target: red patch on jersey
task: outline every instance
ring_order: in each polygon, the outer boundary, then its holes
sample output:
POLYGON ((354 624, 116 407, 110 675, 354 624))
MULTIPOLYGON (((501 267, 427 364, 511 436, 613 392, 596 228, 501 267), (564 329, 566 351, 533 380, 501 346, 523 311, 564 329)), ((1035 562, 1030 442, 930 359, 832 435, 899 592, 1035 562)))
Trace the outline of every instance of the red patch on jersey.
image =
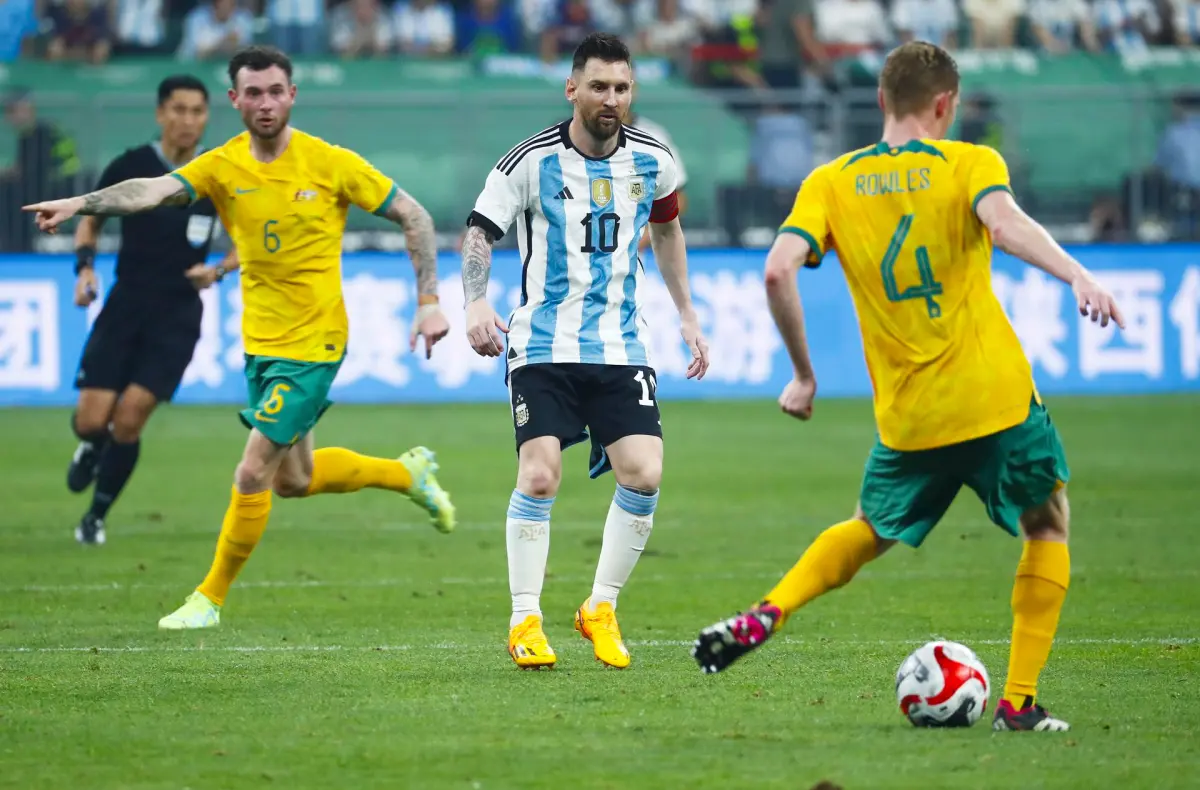
POLYGON ((670 194, 653 202, 652 209, 649 220, 654 223, 669 223, 679 215, 678 199, 676 191, 670 194))

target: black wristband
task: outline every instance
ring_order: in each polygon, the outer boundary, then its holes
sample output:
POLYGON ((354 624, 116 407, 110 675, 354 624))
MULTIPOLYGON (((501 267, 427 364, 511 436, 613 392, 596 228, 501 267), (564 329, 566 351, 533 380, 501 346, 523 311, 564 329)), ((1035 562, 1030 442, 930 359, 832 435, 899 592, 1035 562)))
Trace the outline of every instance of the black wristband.
POLYGON ((75 275, 78 275, 83 269, 93 267, 96 250, 95 246, 85 245, 76 248, 76 262, 74 268, 75 275))

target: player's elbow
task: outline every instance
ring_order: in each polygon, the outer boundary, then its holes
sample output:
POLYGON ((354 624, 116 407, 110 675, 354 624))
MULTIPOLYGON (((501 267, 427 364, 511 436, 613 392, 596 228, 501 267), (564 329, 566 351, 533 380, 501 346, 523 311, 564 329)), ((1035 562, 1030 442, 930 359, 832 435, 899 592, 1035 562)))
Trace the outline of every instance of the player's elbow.
POLYGON ((768 291, 777 291, 793 282, 797 271, 790 261, 779 256, 772 255, 768 257, 764 272, 764 282, 768 291))

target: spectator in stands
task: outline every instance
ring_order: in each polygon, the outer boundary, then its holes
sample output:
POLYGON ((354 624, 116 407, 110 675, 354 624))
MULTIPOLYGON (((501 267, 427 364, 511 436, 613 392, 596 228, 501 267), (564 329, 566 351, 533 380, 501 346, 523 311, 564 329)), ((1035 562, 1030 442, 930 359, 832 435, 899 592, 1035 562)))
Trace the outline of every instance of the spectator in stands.
POLYGON ((656 18, 653 24, 642 30, 638 45, 640 50, 652 55, 664 57, 680 65, 685 64, 690 56, 690 48, 699 40, 700 30, 697 20, 692 16, 682 11, 679 0, 655 0, 656 18))
POLYGON ((1164 132, 1157 150, 1155 165, 1171 183, 1200 191, 1200 95, 1186 91, 1175 98, 1174 105, 1174 119, 1164 132))
POLYGON ((543 60, 548 63, 555 61, 573 52, 583 38, 589 33, 596 30, 588 0, 560 0, 557 12, 551 21, 543 30, 540 45, 540 52, 543 60))
POLYGON ((814 136, 811 127, 803 115, 776 104, 768 104, 752 122, 749 162, 744 185, 725 186, 720 189, 723 221, 730 243, 740 245, 743 231, 749 228, 776 228, 789 211, 801 183, 816 165, 814 136))
POLYGON ((0 175, 0 205, 6 215, 0 219, 0 230, 7 229, 6 238, 0 240, 0 246, 10 251, 28 251, 32 249, 35 227, 21 212, 21 206, 52 196, 77 192, 75 181, 81 173, 82 166, 75 141, 53 122, 39 118, 31 93, 24 89, 15 89, 4 100, 4 118, 15 132, 17 145, 13 166, 0 175))
POLYGON ((760 74, 769 87, 784 89, 799 88, 805 62, 812 60, 822 74, 826 73, 828 60, 823 46, 816 36, 813 22, 814 12, 814 0, 761 0, 758 15, 760 74))
POLYGON ((817 36, 824 46, 828 56, 834 58, 848 57, 871 51, 881 51, 892 43, 893 37, 884 9, 878 0, 823 0, 816 5, 816 20, 817 36))
POLYGON ((995 101, 991 96, 981 93, 973 93, 964 97, 959 113, 959 140, 978 145, 985 145, 997 150, 1003 150, 1003 124, 996 110, 995 101))
POLYGON ((106 4, 93 4, 87 0, 64 0, 64 2, 52 5, 48 8, 48 16, 51 23, 51 30, 46 52, 47 59, 54 61, 71 60, 100 64, 107 60, 111 52, 111 42, 109 32, 109 10, 106 4))
POLYGON ((316 55, 325 51, 327 38, 325 6, 325 0, 265 0, 265 12, 270 24, 270 36, 272 44, 291 55, 316 55))
POLYGON ((557 18, 559 0, 515 0, 517 7, 517 15, 522 24, 522 31, 524 44, 522 48, 527 51, 541 52, 543 37, 545 32, 557 18))
POLYGON ((164 0, 117 0, 114 54, 119 56, 141 54, 167 54, 166 31, 166 9, 164 0))
POLYGON ((752 18, 758 10, 758 0, 683 0, 682 10, 697 20, 704 32, 720 31, 731 26, 737 18, 752 18))
POLYGON ((949 49, 956 49, 960 22, 959 10, 954 0, 895 0, 892 7, 892 23, 901 42, 921 40, 949 49))
POLYGON ((1200 0, 1177 0, 1174 11, 1173 22, 1175 41, 1179 46, 1188 47, 1195 46, 1200 43, 1200 0))
POLYGON ((455 36, 457 49, 460 53, 478 56, 499 53, 509 53, 521 51, 521 27, 511 8, 497 0, 473 0, 470 6, 458 13, 455 36))
POLYGON ((597 29, 612 33, 620 37, 630 46, 636 46, 640 40, 642 31, 654 26, 657 8, 655 0, 591 0, 590 9, 597 29))
POLYGON ((1089 228, 1090 240, 1094 243, 1117 243, 1129 241, 1129 235, 1126 220, 1122 210, 1121 201, 1114 195, 1105 194, 1097 197, 1093 203, 1089 216, 1089 228))
POLYGON ((394 7, 394 35, 397 48, 401 54, 427 57, 451 54, 454 48, 454 17, 449 4, 437 0, 403 0, 394 7))
POLYGON ((963 10, 970 23, 971 47, 978 49, 1011 49, 1015 47, 1017 26, 1019 21, 1026 11, 1025 0, 963 0, 963 10))
POLYGON ((1070 51, 1079 45, 1091 52, 1099 51, 1099 44, 1086 0, 1031 0, 1029 10, 1031 29, 1040 49, 1047 54, 1062 54, 1070 51))
POLYGON ((334 8, 330 16, 330 43, 332 50, 342 57, 348 59, 378 57, 387 54, 392 44, 392 26, 379 0, 351 0, 334 8))
POLYGON ((1117 52, 1130 51, 1144 51, 1159 32, 1161 24, 1156 8, 1150 0, 1094 0, 1093 14, 1100 41, 1106 49, 1117 52))
POLYGON ((32 50, 33 38, 38 30, 38 26, 34 0, 0 0, 0 64, 14 61, 19 57, 30 54, 32 50))
POLYGON ((235 0, 209 0, 188 13, 184 20, 183 38, 178 51, 179 58, 186 60, 205 60, 229 57, 237 50, 253 42, 254 20, 246 10, 238 8, 235 0))

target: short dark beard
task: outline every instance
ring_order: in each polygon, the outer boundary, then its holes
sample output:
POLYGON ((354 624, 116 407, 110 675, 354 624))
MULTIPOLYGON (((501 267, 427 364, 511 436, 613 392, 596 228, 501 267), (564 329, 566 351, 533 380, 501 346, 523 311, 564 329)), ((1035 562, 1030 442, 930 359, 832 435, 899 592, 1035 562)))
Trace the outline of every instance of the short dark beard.
POLYGON ((611 133, 607 133, 598 127, 599 118, 597 115, 593 120, 583 115, 580 120, 586 131, 599 143, 605 143, 610 140, 619 133, 621 126, 619 121, 615 124, 611 133))

